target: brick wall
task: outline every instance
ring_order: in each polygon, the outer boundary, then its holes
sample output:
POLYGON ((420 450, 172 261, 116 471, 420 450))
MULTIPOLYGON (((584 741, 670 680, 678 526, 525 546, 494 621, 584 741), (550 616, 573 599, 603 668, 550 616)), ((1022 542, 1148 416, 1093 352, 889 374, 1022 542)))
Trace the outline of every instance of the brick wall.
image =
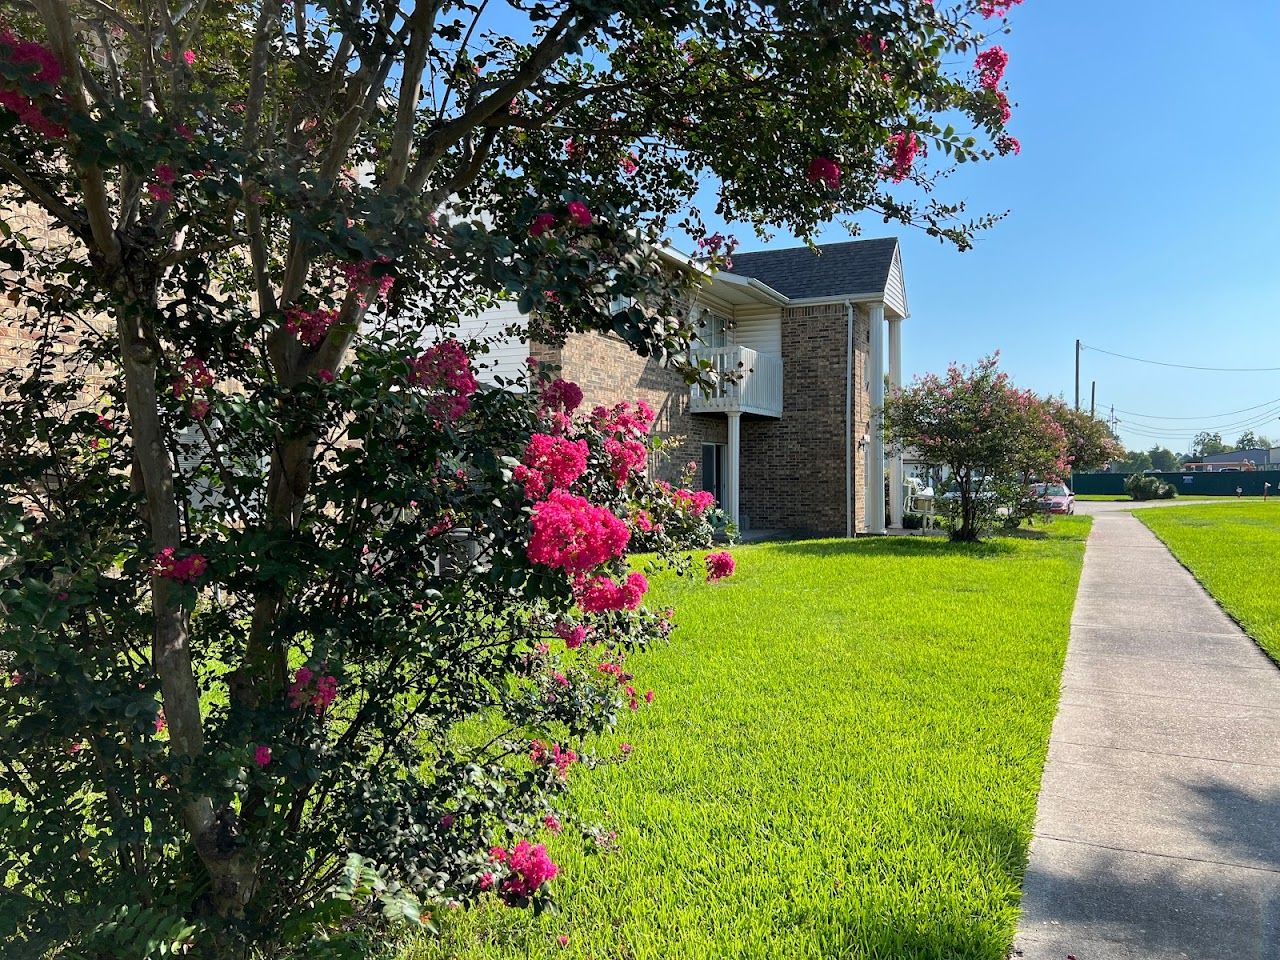
POLYGON ((556 348, 534 343, 530 353, 542 362, 560 366, 564 377, 579 384, 584 394, 584 408, 600 404, 608 406, 622 400, 647 402, 657 413, 654 432, 673 443, 665 448, 656 469, 656 476, 674 482, 688 461, 700 462, 702 442, 727 443, 727 421, 723 415, 694 415, 689 412, 690 390, 681 377, 655 361, 641 357, 617 336, 595 333, 571 334, 562 348, 556 348))
POLYGON ((847 311, 842 303, 785 308, 781 326, 783 359, 784 411, 782 419, 742 419, 741 510, 745 522, 754 529, 782 529, 828 535, 844 535, 846 527, 846 495, 845 472, 846 444, 853 439, 855 530, 865 530, 865 454, 856 441, 867 433, 870 405, 866 381, 869 323, 865 312, 858 309, 855 324, 855 363, 854 426, 852 439, 845 433, 845 382, 847 311))
MULTIPOLYGON (((29 323, 37 317, 16 281, 17 277, 8 268, 0 268, 0 368, 27 367, 35 349, 40 345, 41 330, 29 323)), ((70 238, 57 230, 50 215, 41 208, 31 204, 6 204, 0 197, 0 216, 14 233, 25 235, 37 251, 65 245, 70 238)), ((58 317, 60 323, 52 325, 51 348, 54 355, 64 355, 72 351, 88 326, 105 324, 105 318, 93 319, 58 317)), ((63 370, 60 365, 55 368, 55 375, 63 370)))

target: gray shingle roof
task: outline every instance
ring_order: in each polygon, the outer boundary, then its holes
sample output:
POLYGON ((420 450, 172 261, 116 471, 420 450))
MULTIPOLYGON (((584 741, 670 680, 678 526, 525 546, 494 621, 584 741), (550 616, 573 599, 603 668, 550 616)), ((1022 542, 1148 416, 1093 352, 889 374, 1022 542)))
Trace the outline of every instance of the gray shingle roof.
POLYGON ((731 272, 758 280, 791 299, 798 299, 879 294, 885 291, 898 242, 897 238, 888 237, 818 245, 819 255, 806 246, 735 254, 731 272))
POLYGON ((1268 462, 1270 452, 1268 448, 1250 448, 1218 454, 1208 455, 1193 459, 1199 462, 1210 463, 1236 463, 1250 460, 1257 464, 1264 464, 1268 462))

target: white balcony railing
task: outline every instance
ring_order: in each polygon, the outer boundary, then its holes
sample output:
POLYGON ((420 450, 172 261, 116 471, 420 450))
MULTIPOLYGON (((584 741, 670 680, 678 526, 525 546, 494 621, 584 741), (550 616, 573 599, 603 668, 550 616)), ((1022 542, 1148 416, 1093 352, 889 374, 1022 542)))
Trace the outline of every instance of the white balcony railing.
POLYGON ((780 418, 783 411, 783 374, 781 357, 763 355, 747 347, 732 346, 713 348, 694 348, 693 361, 709 360, 715 383, 708 386, 696 383, 691 388, 691 413, 720 413, 739 412, 780 418))

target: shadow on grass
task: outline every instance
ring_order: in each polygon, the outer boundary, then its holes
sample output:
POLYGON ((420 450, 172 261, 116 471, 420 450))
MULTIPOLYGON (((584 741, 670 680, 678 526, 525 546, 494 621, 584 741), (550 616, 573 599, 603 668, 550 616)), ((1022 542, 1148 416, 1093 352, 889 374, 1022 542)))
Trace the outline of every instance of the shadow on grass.
POLYGON ((790 555, 823 558, 836 558, 848 556, 883 557, 898 557, 902 558, 943 555, 956 555, 980 557, 1002 556, 1016 552, 1016 547, 1011 543, 997 539, 969 543, 952 541, 944 537, 919 536, 903 537, 885 536, 854 539, 775 541, 762 545, 765 549, 790 555))

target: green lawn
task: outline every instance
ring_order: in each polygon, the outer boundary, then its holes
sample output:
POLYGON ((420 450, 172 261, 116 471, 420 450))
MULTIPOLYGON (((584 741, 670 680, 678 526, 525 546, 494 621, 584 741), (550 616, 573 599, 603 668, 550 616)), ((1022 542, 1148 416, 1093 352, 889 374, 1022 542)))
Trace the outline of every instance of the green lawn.
POLYGON ((1082 502, 1106 502, 1129 501, 1130 497, 1126 494, 1108 495, 1099 495, 1101 494, 1089 495, 1076 495, 1074 500, 1082 502))
POLYGON ((568 957, 601 960, 766 960, 848 958, 1005 958, 1015 929, 1020 886, 1089 519, 1055 521, 1046 535, 964 546, 933 538, 777 543, 737 548, 738 574, 716 586, 669 578, 656 583, 657 601, 677 604, 679 627, 669 645, 632 659, 641 683, 658 691, 654 708, 627 716, 610 744, 628 740, 636 746, 631 761, 580 776, 574 792, 579 810, 617 830, 621 848, 611 855, 587 856, 567 837, 545 838, 563 873, 555 882, 562 912, 537 918, 493 905, 455 918, 443 941, 409 948, 404 959, 568 957))
POLYGON ((1217 504, 1133 512, 1153 531, 1275 660, 1280 661, 1280 501, 1273 499, 1268 503, 1217 504))

